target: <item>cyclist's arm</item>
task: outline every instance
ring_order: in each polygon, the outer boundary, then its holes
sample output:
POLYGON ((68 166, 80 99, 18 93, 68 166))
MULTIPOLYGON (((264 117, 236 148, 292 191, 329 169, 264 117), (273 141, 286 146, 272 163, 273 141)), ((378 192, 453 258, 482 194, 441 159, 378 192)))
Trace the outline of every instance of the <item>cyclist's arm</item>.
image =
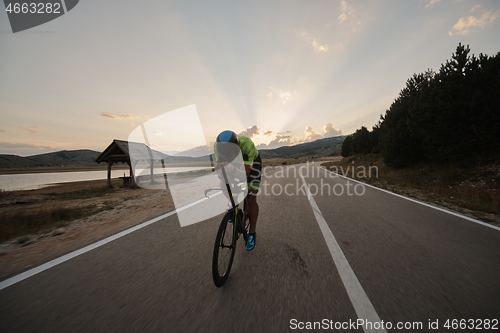
POLYGON ((251 169, 251 166, 249 166, 245 165, 245 169, 241 164, 236 164, 225 162, 221 162, 223 163, 217 163, 214 167, 215 171, 217 171, 219 179, 224 180, 223 174, 221 168, 225 171, 229 181, 233 183, 233 178, 238 178, 240 182, 245 180, 243 179, 239 179, 244 175, 243 172, 245 172, 245 179, 248 178, 248 175, 251 169))
POLYGON ((228 164, 228 162, 216 162, 214 166, 214 170, 216 170, 216 171, 220 169, 228 164))

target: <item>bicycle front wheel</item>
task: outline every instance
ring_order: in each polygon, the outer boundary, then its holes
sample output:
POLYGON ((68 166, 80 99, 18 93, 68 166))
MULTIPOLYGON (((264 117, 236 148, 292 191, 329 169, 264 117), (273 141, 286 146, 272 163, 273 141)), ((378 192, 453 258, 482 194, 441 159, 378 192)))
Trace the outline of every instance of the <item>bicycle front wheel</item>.
POLYGON ((235 252, 236 244, 236 235, 234 213, 228 212, 224 217, 220 225, 217 235, 215 243, 213 255, 212 272, 214 284, 218 287, 223 286, 229 276, 235 252), (229 222, 230 219, 233 222, 229 222))

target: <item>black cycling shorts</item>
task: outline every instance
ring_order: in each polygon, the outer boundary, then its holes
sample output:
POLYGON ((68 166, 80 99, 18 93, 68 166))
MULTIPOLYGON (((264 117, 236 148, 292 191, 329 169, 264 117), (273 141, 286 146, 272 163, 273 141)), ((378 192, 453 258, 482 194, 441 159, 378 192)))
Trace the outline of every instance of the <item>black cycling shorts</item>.
POLYGON ((247 186, 248 190, 259 190, 261 181, 262 169, 262 164, 260 154, 254 161, 252 166, 248 177, 247 178, 247 186))

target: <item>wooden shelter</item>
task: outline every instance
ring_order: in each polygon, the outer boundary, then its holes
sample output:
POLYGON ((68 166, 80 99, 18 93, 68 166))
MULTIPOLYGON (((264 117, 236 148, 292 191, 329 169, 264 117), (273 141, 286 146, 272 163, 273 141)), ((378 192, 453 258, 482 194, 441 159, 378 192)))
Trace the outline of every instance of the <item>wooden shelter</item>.
POLYGON ((134 169, 139 161, 144 161, 149 165, 150 171, 150 178, 151 184, 154 184, 154 165, 155 161, 161 162, 163 166, 165 159, 169 156, 153 150, 143 143, 132 142, 114 139, 112 143, 99 155, 95 161, 98 163, 105 162, 108 164, 108 172, 107 174, 108 186, 111 187, 111 169, 113 164, 120 162, 129 164, 130 176, 128 177, 124 177, 124 185, 128 184, 134 184, 134 169))
MULTIPOLYGON (((105 162, 108 166, 107 172, 107 176, 108 186, 112 188, 111 181, 111 169, 113 164, 119 162, 128 164, 130 172, 128 180, 131 180, 130 184, 133 184, 133 172, 130 158, 129 149, 129 142, 127 141, 118 140, 114 139, 112 143, 99 155, 95 161, 97 163, 105 162)), ((124 177, 124 184, 126 183, 126 179, 124 177)))

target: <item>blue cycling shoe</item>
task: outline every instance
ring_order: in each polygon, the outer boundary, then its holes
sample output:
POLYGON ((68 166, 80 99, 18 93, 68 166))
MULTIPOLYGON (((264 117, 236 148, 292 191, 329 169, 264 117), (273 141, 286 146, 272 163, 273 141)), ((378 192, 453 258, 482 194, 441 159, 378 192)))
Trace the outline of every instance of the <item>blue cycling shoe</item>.
POLYGON ((256 233, 249 233, 248 235, 248 239, 246 245, 246 250, 249 251, 253 250, 255 246, 256 242, 256 233))

